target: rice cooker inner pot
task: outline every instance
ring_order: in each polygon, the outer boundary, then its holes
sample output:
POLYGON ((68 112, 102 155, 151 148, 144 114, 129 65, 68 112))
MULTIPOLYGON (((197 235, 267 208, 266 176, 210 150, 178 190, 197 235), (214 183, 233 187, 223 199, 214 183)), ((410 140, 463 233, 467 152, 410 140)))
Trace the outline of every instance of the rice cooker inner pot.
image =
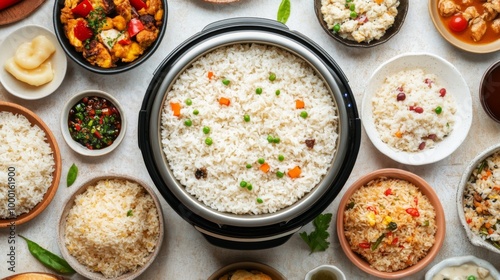
POLYGON ((304 224, 309 222, 329 205, 340 191, 352 170, 359 149, 360 135, 360 125, 355 102, 346 79, 333 60, 325 61, 321 56, 329 56, 312 42, 299 34, 292 33, 283 25, 261 19, 250 19, 250 24, 245 25, 245 20, 222 21, 206 28, 200 33, 189 39, 170 54, 159 67, 149 87, 141 110, 139 123, 139 142, 149 171, 159 190, 173 208, 184 218, 196 226, 201 232, 206 234, 230 231, 232 235, 244 234, 245 228, 263 228, 270 235, 281 234, 297 230, 304 224), (325 81, 331 93, 339 115, 339 127, 336 154, 327 174, 311 192, 293 205, 271 214, 251 215, 239 215, 220 212, 207 206, 185 191, 184 187, 174 178, 162 149, 161 138, 161 112, 166 100, 166 95, 177 78, 194 60, 215 49, 225 46, 246 43, 255 43, 275 46, 291 52, 307 61, 325 81))

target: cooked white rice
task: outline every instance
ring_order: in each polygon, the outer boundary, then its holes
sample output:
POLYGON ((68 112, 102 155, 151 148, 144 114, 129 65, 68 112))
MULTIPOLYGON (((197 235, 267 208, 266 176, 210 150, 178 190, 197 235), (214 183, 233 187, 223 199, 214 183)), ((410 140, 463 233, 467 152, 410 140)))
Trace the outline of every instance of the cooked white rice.
POLYGON ((159 221, 157 209, 151 195, 139 184, 125 180, 102 180, 91 186, 83 193, 76 196, 74 205, 69 212, 66 219, 65 236, 65 245, 69 253, 76 258, 78 262, 86 266, 92 271, 100 272, 107 278, 115 278, 125 273, 135 271, 146 263, 150 254, 154 251, 159 235, 159 221))
POLYGON ((401 71, 386 78, 383 84, 377 91, 371 101, 374 123, 379 135, 380 139, 394 149, 407 152, 415 152, 434 147, 436 143, 441 141, 450 134, 455 123, 456 104, 452 93, 446 92, 444 96, 440 93, 442 89, 446 90, 440 83, 439 78, 435 75, 418 68, 414 69, 401 71), (405 94, 405 99, 401 101, 396 98, 401 92, 405 94), (423 113, 418 113, 417 107, 423 108, 423 113), (441 108, 441 112, 437 111, 437 107, 441 108))
POLYGON ((4 219, 8 218, 12 218, 28 212, 41 202, 46 192, 51 185, 53 180, 53 173, 55 169, 55 163, 52 150, 47 140, 45 133, 41 128, 36 125, 32 125, 26 117, 20 114, 14 114, 10 112, 0 112, 0 218, 4 219), (12 215, 9 205, 9 191, 14 195, 15 215, 12 215), (9 182, 15 182, 11 185, 16 187, 9 187, 9 182), (12 176, 9 176, 9 171, 13 171, 12 176))
POLYGON ((463 198, 465 219, 472 232, 493 244, 500 252, 500 160, 500 152, 496 152, 487 158, 477 166, 472 173, 465 188, 463 198))
POLYGON ((404 180, 397 179, 379 178, 358 189, 351 197, 344 212, 344 227, 345 235, 353 251, 359 254, 369 262, 372 267, 380 271, 391 272, 401 270, 415 264, 426 255, 435 242, 436 224, 436 214, 434 208, 425 195, 413 184, 404 180), (397 225, 397 229, 393 230, 389 229, 391 221, 397 225), (375 245, 380 237, 380 245, 375 245), (415 208, 418 212, 418 217, 415 212, 415 208))
POLYGON ((345 39, 360 42, 368 42, 380 39, 385 33, 387 29, 393 25, 398 12, 397 8, 400 3, 398 0, 353 0, 349 2, 345 0, 322 0, 321 12, 324 20, 327 24, 328 28, 334 30, 334 25, 339 25, 338 35, 345 39), (354 11, 351 11, 351 5, 354 5, 354 11), (354 12, 355 17, 351 17, 354 12))
POLYGON ((239 44, 219 48, 198 59, 180 75, 167 95, 162 114, 162 142, 167 159, 175 177, 187 191, 205 204, 219 211, 241 214, 252 214, 271 213, 295 203, 318 184, 329 168, 336 150, 337 132, 337 111, 331 96, 324 82, 304 60, 284 50, 275 47, 258 44, 239 44), (170 105, 171 101, 182 104, 180 117, 174 116, 170 105), (302 170, 300 177, 293 179, 286 175, 288 171, 297 166, 302 170), (271 168, 267 173, 260 170, 259 158, 263 158, 271 168), (195 179, 195 171, 206 167, 207 178, 195 179), (314 149, 306 148, 305 139, 315 139, 314 149), (218 101, 223 96, 230 100, 230 106, 220 105, 218 101), (280 138, 280 142, 271 144, 267 139, 268 135, 280 138), (240 187, 241 180, 253 185, 253 190, 240 187), (296 109, 296 100, 305 101, 305 109, 296 109), (206 135, 202 131, 204 126, 210 126, 211 132, 206 135), (212 146, 205 144, 206 136, 213 140, 212 146), (300 115, 302 111, 307 111, 308 117, 304 119, 300 115), (250 122, 244 122, 244 114, 250 115, 250 122), (276 177, 277 170, 285 174, 283 178, 276 177), (189 118, 193 125, 188 127, 184 123, 189 118), (272 82, 269 78, 271 72, 277 76, 272 82), (186 99, 193 101, 191 107, 185 104, 186 99), (222 83, 224 78, 231 82, 227 86, 222 83), (258 87, 262 88, 262 94, 255 94, 258 87), (277 160, 280 154, 284 156, 284 161, 277 160), (200 110, 198 115, 193 114, 193 110, 200 110), (209 72, 214 73, 212 78, 207 77, 209 72), (280 96, 274 93, 280 89, 280 96), (252 168, 245 168, 248 163, 252 168))

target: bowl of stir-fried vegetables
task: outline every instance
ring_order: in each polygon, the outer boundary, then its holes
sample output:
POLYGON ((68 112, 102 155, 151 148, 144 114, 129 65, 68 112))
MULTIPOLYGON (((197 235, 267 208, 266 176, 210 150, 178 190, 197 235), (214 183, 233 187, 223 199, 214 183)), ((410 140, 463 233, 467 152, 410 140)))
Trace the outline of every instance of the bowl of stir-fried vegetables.
POLYGON ((159 45, 165 32, 167 21, 167 0, 126 0, 122 1, 104 0, 56 0, 54 6, 54 15, 53 22, 56 35, 59 42, 66 53, 71 59, 84 68, 93 72, 101 74, 115 74, 129 70, 141 64, 151 56, 159 45))

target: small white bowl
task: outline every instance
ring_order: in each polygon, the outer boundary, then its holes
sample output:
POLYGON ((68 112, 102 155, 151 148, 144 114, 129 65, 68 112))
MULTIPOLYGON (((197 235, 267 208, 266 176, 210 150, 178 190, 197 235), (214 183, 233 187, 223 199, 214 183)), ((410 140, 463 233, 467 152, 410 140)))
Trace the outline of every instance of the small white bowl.
POLYGON ((103 91, 97 90, 87 90, 76 94, 69 99, 64 106, 61 115, 60 123, 61 125, 61 132, 65 141, 68 145, 72 149, 79 154, 87 156, 101 156, 109 153, 118 147, 124 138, 126 131, 127 123, 125 114, 123 109, 117 100, 111 95, 103 91), (68 115, 71 108, 79 101, 86 96, 96 96, 105 98, 115 105, 119 112, 121 117, 121 128, 120 132, 118 136, 111 145, 105 148, 101 149, 97 149, 91 150, 85 147, 79 143, 72 139, 68 127, 68 115))
MULTIPOLYGON (((340 269, 333 265, 321 265, 308 272, 305 277, 305 280, 311 280, 313 276, 319 273, 330 273, 331 276, 333 274, 335 278, 330 278, 333 279, 342 280, 346 280, 346 276, 344 274, 340 269)), ((318 279, 323 279, 321 278, 315 278, 318 279)))
POLYGON ((362 101, 362 122, 365 130, 371 141, 378 150, 395 161, 405 164, 412 165, 422 165, 436 162, 445 158, 454 152, 462 143, 466 138, 472 122, 472 100, 468 85, 458 70, 452 64, 440 57, 429 53, 408 53, 399 55, 389 60, 378 67, 370 78, 365 88, 364 95, 362 101), (401 71, 406 70, 415 69, 417 68, 423 69, 427 73, 432 73, 437 75, 440 84, 446 87, 448 92, 453 94, 457 108, 455 115, 455 123, 453 131, 445 139, 437 143, 433 149, 426 149, 420 152, 406 152, 397 150, 391 147, 380 139, 379 134, 375 126, 373 117, 371 101, 376 92, 382 85, 387 77, 401 71))
POLYGON ((55 91, 60 86, 64 79, 67 68, 67 63, 66 54, 59 44, 54 34, 49 30, 44 27, 36 25, 26 25, 14 31, 3 40, 0 45, 1 52, 0 53, 0 81, 4 88, 13 95, 26 100, 33 100, 40 99, 49 95, 55 91), (55 52, 49 59, 52 65, 54 72, 54 77, 52 81, 46 84, 39 86, 32 86, 18 80, 4 69, 4 63, 14 55, 18 46, 33 39, 39 35, 43 35, 49 39, 56 48, 55 52))
POLYGON ((464 171, 457 190, 456 201, 457 208, 459 219, 465 231, 468 238, 473 245, 484 248, 496 253, 500 254, 500 250, 494 246, 490 243, 484 240, 479 236, 472 231, 466 221, 464 210, 463 200, 463 196, 467 183, 472 172, 481 162, 496 152, 500 150, 500 144, 496 144, 488 148, 476 156, 468 165, 464 171))
POLYGON ((500 279, 500 274, 495 267, 488 262, 484 260, 478 258, 474 256, 469 255, 467 256, 462 256, 449 258, 442 261, 433 266, 425 275, 425 280, 432 280, 434 276, 438 273, 443 269, 447 267, 454 266, 459 266, 464 264, 471 263, 476 265, 487 269, 490 271, 490 275, 495 279, 500 279))

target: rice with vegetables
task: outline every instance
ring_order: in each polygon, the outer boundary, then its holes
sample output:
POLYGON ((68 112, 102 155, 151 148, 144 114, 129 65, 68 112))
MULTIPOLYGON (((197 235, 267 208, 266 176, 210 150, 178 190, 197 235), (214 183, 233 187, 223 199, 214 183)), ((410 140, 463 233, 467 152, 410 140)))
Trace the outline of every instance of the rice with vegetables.
POLYGON ((52 184, 55 167, 55 162, 53 152, 47 140, 45 132, 38 125, 32 125, 26 117, 20 114, 14 114, 10 112, 0 112, 0 219, 13 218, 25 213, 27 213, 43 200, 44 195, 52 184), (11 197, 15 198, 14 207, 14 211, 10 211, 9 202, 11 197))
POLYGON ((465 219, 471 231, 490 243, 495 247, 500 250, 500 159, 500 152, 496 152, 484 160, 473 171, 465 187, 463 200, 465 219))
POLYGON ((185 187, 186 191, 208 206, 219 211, 240 214, 252 214, 271 213, 293 204, 313 189, 327 172, 336 151, 338 111, 324 82, 304 60, 280 48, 259 44, 237 44, 216 49, 198 59, 177 78, 167 95, 162 114, 161 132, 163 149, 174 177, 185 187))
POLYGON ((362 256, 375 269, 386 272, 392 272, 404 269, 415 264, 426 255, 435 242, 435 236, 437 228, 436 221, 436 212, 426 196, 414 185, 407 181, 399 179, 378 178, 359 188, 351 197, 344 212, 344 227, 345 235, 352 250, 362 256))
POLYGON ((394 149, 407 152, 417 152, 425 149, 432 148, 450 134, 455 123, 456 104, 452 93, 448 92, 441 84, 436 75, 418 68, 398 72, 386 78, 382 85, 373 96, 372 101, 373 120, 381 140, 394 149))
POLYGON ((398 12, 397 8, 400 3, 398 0, 322 0, 321 12, 323 16, 323 20, 327 23, 328 28, 343 38, 358 42, 369 42, 380 39, 385 33, 387 29, 393 25, 398 12))

